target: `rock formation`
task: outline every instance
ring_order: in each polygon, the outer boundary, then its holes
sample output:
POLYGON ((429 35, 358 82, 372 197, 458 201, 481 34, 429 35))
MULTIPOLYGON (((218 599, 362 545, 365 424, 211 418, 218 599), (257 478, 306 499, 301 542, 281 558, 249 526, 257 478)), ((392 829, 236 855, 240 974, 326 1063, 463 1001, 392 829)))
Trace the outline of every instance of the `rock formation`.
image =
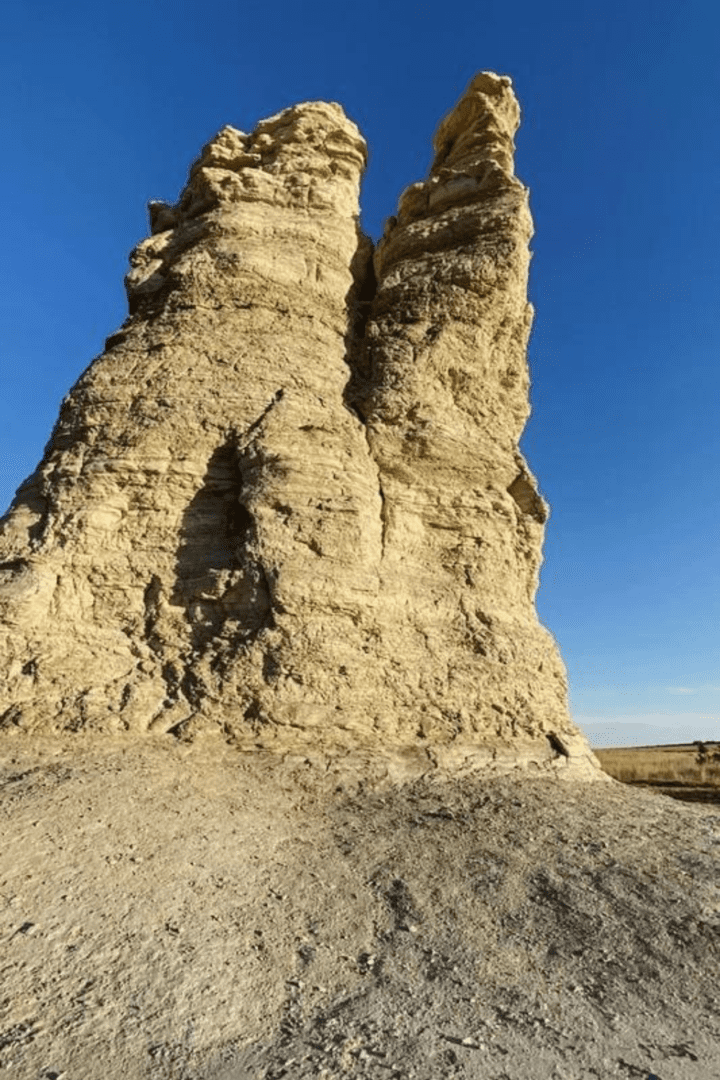
POLYGON ((430 178, 407 189, 375 252, 358 227, 358 187, 366 155, 362 137, 337 104, 300 104, 260 123, 250 136, 227 126, 204 149, 176 206, 150 204, 152 235, 133 251, 127 283, 131 315, 68 395, 41 464, 20 489, 0 529, 0 609, 5 657, 2 725, 32 731, 169 732, 187 738, 218 731, 236 745, 380 753, 454 769, 519 761, 593 777, 597 765, 567 713, 565 675, 553 639, 539 624, 534 607, 546 507, 517 446, 529 409, 525 352, 532 314, 526 295, 531 225, 526 188, 513 176, 513 139, 520 113, 508 79, 482 72, 438 129, 430 178))

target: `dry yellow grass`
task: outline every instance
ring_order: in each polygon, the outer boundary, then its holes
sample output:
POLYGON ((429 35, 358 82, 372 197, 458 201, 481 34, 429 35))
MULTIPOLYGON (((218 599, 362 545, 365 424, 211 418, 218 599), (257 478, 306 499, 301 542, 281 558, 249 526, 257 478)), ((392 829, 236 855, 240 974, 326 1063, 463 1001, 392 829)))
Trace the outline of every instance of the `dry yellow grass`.
POLYGON ((714 754, 720 750, 719 743, 705 743, 706 751, 703 762, 698 760, 698 746, 694 744, 684 744, 659 746, 598 749, 594 751, 603 769, 614 778, 625 783, 673 784, 680 785, 720 787, 720 758, 714 760, 714 754))

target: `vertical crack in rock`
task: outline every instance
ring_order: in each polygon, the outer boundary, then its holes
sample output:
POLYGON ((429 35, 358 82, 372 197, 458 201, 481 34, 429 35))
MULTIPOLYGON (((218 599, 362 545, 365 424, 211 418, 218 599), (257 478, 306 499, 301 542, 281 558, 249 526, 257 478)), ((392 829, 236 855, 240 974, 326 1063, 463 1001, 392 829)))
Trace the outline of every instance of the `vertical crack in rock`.
POLYGON ((374 244, 358 227, 358 247, 351 263, 353 283, 346 297, 347 314, 346 357, 349 370, 349 377, 344 392, 345 403, 352 413, 364 424, 365 420, 360 407, 362 401, 367 392, 367 370, 365 366, 365 333, 377 287, 373 260, 374 244))
POLYGON ((530 220, 527 191, 513 175, 513 140, 520 112, 507 78, 481 72, 437 131, 431 176, 407 189, 376 250, 359 228, 358 190, 367 148, 338 104, 305 102, 260 122, 251 134, 226 126, 203 149, 176 204, 150 203, 150 235, 133 250, 126 282, 130 316, 69 393, 39 468, 21 488, 0 527, 0 635, 4 652, 3 721, 23 731, 168 731, 188 739, 201 731, 216 732, 241 746, 311 747, 328 752, 363 750, 396 762, 458 770, 504 761, 595 773, 593 758, 567 714, 565 675, 554 642, 537 620, 534 608, 546 507, 517 446, 528 412, 527 341, 532 315, 526 296, 530 220))
POLYGON ((388 524, 387 508, 386 507, 384 491, 380 487, 379 492, 381 503, 381 557, 383 557, 385 552, 387 530, 388 524))

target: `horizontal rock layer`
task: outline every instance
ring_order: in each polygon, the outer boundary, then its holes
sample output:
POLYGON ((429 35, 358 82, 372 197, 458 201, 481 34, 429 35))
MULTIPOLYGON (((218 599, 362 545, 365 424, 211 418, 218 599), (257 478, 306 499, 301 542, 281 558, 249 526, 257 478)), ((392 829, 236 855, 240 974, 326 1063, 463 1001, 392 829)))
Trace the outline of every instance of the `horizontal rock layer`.
POLYGON ((153 235, 133 251, 127 283, 131 315, 66 398, 42 463, 20 490, 0 530, 0 609, 7 667, 2 724, 12 730, 219 733, 242 746, 303 745, 403 753, 451 770, 518 759, 593 776, 597 765, 567 713, 564 671, 553 640, 537 621, 534 604, 546 507, 517 446, 528 412, 527 340, 532 314, 525 296, 531 227, 526 190, 512 174, 512 152, 519 111, 508 79, 482 72, 439 128, 431 177, 407 190, 376 251, 358 227, 358 185, 366 156, 364 140, 337 104, 301 104, 260 123, 251 136, 227 126, 206 146, 177 205, 150 204, 153 235))

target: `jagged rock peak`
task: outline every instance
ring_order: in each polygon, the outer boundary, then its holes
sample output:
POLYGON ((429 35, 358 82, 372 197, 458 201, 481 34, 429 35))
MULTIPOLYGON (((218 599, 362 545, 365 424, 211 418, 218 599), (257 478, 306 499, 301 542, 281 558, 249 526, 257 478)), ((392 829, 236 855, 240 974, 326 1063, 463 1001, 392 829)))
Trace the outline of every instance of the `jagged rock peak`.
POLYGON ((403 193, 400 199, 397 217, 388 218, 386 234, 398 223, 405 224, 432 211, 467 200, 476 199, 490 187, 500 185, 514 177, 514 136, 520 124, 520 107, 512 89, 511 78, 482 71, 473 78, 465 94, 440 123, 433 139, 434 159, 428 179, 411 185, 403 193))
POLYGON ((526 189, 512 176, 512 138, 520 115, 508 79, 482 72, 439 128, 432 175, 409 189, 376 254, 358 226, 358 184, 366 159, 365 141, 337 104, 304 103, 262 121, 250 135, 226 126, 204 148, 176 205, 150 203, 151 235, 133 251, 127 280, 130 316, 69 393, 41 464, 22 487, 0 528, 0 609, 6 664, 1 723, 10 731, 167 732, 186 739, 215 734, 242 747, 365 755, 393 771, 524 767, 597 777, 596 763, 567 712, 565 674, 553 640, 537 621, 534 604, 546 508, 517 445, 528 411, 527 340, 532 314, 526 295, 530 219, 526 189))
POLYGON ((296 105, 260 122, 252 133, 248 134, 227 124, 203 147, 200 157, 191 166, 189 180, 176 207, 157 200, 149 204, 152 233, 174 228, 181 217, 185 219, 207 211, 211 206, 251 198, 255 179, 263 186, 257 190, 257 197, 267 198, 273 190, 265 178, 261 181, 247 170, 259 170, 267 176, 295 176, 294 182, 288 185, 277 184, 274 194, 280 205, 306 205, 319 197, 318 183, 339 177, 348 181, 349 191, 339 184, 334 193, 348 198, 357 197, 358 179, 367 162, 367 146, 355 124, 347 118, 338 103, 310 102, 296 105))
POLYGON ((520 124, 520 107, 512 89, 512 82, 508 76, 498 76, 491 72, 481 72, 474 77, 465 93, 456 106, 441 122, 433 139, 435 154, 431 175, 435 175, 442 169, 465 169, 469 171, 484 161, 493 161, 509 175, 513 176, 514 136, 520 124))

